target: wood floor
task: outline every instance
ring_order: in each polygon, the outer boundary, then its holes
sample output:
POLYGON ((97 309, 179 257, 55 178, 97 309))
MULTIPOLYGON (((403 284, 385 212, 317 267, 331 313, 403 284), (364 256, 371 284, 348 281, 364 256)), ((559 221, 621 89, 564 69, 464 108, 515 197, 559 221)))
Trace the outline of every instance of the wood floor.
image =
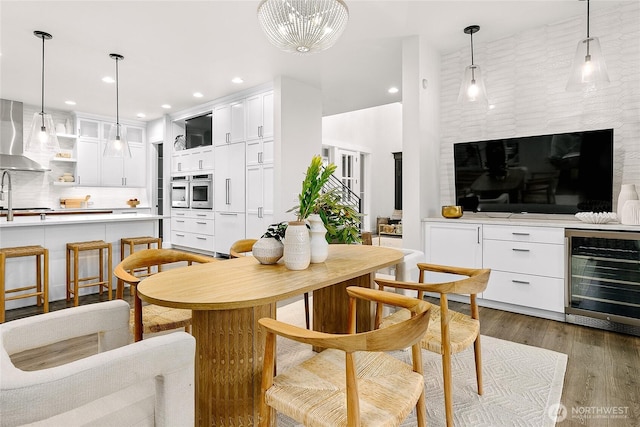
MULTIPOLYGON (((640 426, 640 337, 632 336, 481 307, 480 314, 482 334, 502 339, 543 348, 567 354, 568 362, 561 401, 567 409, 567 418, 556 425, 561 427, 578 426, 612 427, 627 426, 640 426)), ((26 352, 12 358, 17 366, 23 369, 40 369, 45 366, 67 362, 95 352, 96 338, 84 338, 48 348, 46 355, 41 351, 26 352)), ((35 306, 7 311, 6 316, 7 321, 41 313, 40 309, 35 306)), ((101 300, 96 295, 81 297, 81 305, 101 300)), ((49 310, 59 310, 67 307, 66 302, 52 302, 49 310)), ((450 303, 451 308, 463 312, 468 311, 468 306, 456 303, 450 303)))

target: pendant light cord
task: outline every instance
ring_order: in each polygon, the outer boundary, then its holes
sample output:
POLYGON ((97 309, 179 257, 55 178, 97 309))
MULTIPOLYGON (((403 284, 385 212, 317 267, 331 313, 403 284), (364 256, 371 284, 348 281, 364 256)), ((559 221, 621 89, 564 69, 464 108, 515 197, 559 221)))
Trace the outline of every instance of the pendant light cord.
POLYGON ((42 127, 44 128, 45 127, 44 116, 45 115, 44 110, 44 96, 45 74, 45 38, 46 37, 42 36, 42 65, 41 88, 41 113, 40 113, 42 121, 42 127))
POLYGON ((587 40, 590 36, 590 4, 589 0, 587 0, 587 40))
POLYGON ((471 47, 471 61, 472 61, 471 65, 474 65, 474 58, 473 41, 473 32, 474 31, 470 32, 470 37, 471 43, 470 41, 471 47))
POLYGON ((120 134, 119 113, 119 83, 118 64, 119 58, 115 57, 116 67, 116 126, 117 134, 116 134, 119 140, 120 134))

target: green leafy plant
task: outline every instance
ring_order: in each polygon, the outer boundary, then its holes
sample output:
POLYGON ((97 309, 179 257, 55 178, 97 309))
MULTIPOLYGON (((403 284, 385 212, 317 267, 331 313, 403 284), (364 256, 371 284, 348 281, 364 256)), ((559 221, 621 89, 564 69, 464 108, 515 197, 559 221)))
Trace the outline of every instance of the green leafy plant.
POLYGON ((276 240, 281 242, 285 235, 288 223, 286 222, 279 222, 281 223, 272 224, 268 226, 267 231, 260 237, 265 238, 273 238, 276 240))
POLYGON ((323 168, 321 156, 317 155, 312 158, 312 160, 307 170, 305 178, 302 184, 302 191, 299 195, 299 204, 296 210, 298 221, 302 221, 308 218, 310 214, 315 213, 315 205, 323 187, 336 169, 336 165, 332 163, 323 168))

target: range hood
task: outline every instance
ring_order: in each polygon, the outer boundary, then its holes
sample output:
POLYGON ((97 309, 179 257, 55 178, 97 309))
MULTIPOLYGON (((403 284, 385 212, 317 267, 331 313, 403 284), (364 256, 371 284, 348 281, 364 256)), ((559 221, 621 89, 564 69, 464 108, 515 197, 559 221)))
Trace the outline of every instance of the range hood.
POLYGON ((25 156, 23 150, 23 102, 0 99, 0 170, 29 171, 43 172, 51 170, 42 166, 38 163, 25 156))

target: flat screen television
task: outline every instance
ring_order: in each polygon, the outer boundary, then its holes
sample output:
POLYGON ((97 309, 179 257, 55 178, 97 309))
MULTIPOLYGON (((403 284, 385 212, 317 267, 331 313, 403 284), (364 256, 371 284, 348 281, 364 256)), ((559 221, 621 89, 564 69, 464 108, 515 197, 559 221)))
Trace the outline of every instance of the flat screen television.
POLYGON ((185 121, 186 149, 195 148, 201 146, 212 145, 212 115, 209 114, 204 115, 188 119, 185 121))
POLYGON ((612 211, 613 175, 613 129, 596 130, 459 143, 454 144, 455 189, 457 204, 467 211, 526 213, 548 213, 571 214, 582 211, 607 212, 612 211))

